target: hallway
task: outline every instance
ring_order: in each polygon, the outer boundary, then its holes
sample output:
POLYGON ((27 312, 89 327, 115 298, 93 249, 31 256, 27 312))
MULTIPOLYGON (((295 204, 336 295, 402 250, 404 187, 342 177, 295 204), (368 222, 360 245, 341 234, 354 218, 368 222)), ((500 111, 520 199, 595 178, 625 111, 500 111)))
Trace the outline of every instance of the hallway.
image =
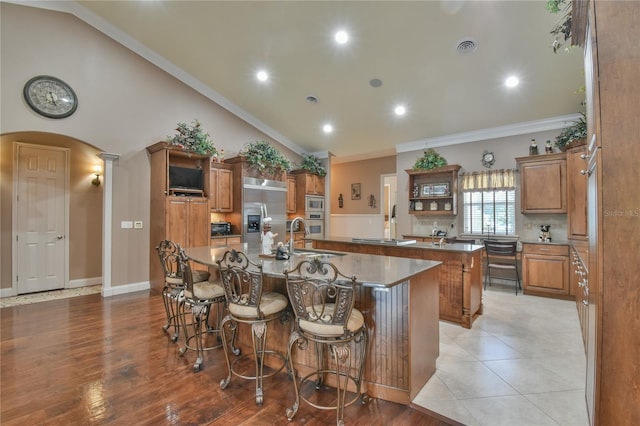
POLYGON ((470 426, 526 425, 586 426, 588 422, 584 393, 585 377, 585 355, 575 302, 519 294, 515 296, 513 287, 494 285, 483 292, 484 314, 475 321, 471 330, 446 322, 440 321, 440 353, 435 374, 416 397, 413 403, 470 426))

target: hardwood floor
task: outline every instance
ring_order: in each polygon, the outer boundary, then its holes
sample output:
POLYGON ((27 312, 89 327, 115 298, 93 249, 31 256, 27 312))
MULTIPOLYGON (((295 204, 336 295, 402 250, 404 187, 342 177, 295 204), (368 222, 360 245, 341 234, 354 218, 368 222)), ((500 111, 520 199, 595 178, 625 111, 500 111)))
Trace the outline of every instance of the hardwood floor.
MULTIPOLYGON (((0 423, 5 426, 30 424, 49 425, 98 425, 109 424, 198 425, 209 424, 264 425, 287 424, 285 410, 293 402, 293 391, 289 376, 284 372, 265 380, 265 401, 262 407, 255 406, 255 383, 235 377, 225 392, 220 389, 219 382, 227 373, 221 348, 207 352, 202 372, 193 373, 191 368, 195 354, 190 351, 181 358, 178 353, 179 343, 174 345, 163 331, 164 313, 160 294, 142 292, 103 299, 97 294, 0 309, 1 327, 1 346, 0 423)), ((442 425, 456 424, 413 408, 380 400, 373 400, 366 405, 355 404, 345 409, 345 424, 350 425, 442 425)), ((335 412, 317 410, 303 403, 292 424, 335 424, 335 412)))

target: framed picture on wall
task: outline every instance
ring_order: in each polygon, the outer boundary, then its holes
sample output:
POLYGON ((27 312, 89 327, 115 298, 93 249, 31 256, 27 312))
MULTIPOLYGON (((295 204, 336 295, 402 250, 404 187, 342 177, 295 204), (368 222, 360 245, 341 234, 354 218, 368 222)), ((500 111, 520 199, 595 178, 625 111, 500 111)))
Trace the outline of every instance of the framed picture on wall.
POLYGON ((360 200, 361 198, 361 184, 359 183, 355 183, 351 184, 351 199, 354 200, 360 200))

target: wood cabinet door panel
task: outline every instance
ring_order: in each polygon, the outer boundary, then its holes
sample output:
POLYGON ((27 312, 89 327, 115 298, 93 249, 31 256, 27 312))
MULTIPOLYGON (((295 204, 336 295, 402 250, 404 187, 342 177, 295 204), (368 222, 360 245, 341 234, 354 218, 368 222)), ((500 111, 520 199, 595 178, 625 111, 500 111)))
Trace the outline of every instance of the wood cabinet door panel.
POLYGON ((546 256, 531 254, 525 254, 523 258, 523 282, 525 291, 532 290, 544 291, 550 293, 569 294, 568 277, 568 257, 562 256, 546 256))
POLYGON ((585 159, 581 157, 587 152, 585 147, 567 151, 567 218, 569 239, 586 239, 587 235, 587 177, 580 172, 587 169, 587 164, 585 159))
POLYGON ((222 169, 218 171, 219 176, 218 179, 218 209, 221 211, 231 212, 233 208, 233 172, 230 170, 222 169))
POLYGON ((210 235, 210 219, 208 199, 204 198, 200 199, 191 199, 189 203, 187 223, 187 231, 189 238, 187 243, 187 247, 192 247, 205 246, 209 245, 210 235))
POLYGON ((296 201, 296 177, 287 177, 287 213, 296 213, 297 208, 296 201))
POLYGON ((166 214, 165 218, 166 224, 166 239, 177 243, 184 247, 186 246, 188 242, 186 221, 188 216, 188 199, 183 197, 167 197, 166 204, 166 214))

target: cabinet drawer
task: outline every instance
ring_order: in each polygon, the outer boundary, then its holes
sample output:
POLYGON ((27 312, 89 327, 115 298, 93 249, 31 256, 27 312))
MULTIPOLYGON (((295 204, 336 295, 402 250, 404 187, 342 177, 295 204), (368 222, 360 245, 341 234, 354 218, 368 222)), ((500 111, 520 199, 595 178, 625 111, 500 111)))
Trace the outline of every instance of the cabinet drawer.
POLYGON ((241 242, 241 237, 230 237, 226 239, 227 245, 234 244, 240 244, 241 242))
POLYGON ((535 244, 523 243, 523 254, 537 254, 546 255, 569 256, 569 245, 559 245, 539 244, 535 244))
POLYGON ((222 247, 227 245, 227 239, 225 238, 212 238, 210 244, 211 247, 222 247))

